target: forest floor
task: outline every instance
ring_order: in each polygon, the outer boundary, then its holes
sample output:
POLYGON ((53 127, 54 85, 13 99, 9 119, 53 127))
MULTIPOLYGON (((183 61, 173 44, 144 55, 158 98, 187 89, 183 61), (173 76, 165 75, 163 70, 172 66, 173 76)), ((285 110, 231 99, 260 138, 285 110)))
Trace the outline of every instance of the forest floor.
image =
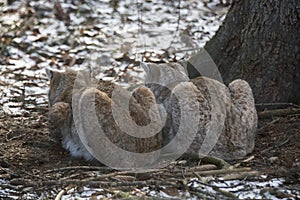
POLYGON ((0 179, 2 183, 0 187, 0 197, 15 197, 27 199, 34 199, 38 197, 53 198, 66 188, 64 195, 86 197, 108 197, 112 199, 154 196, 159 197, 188 198, 205 197, 210 200, 216 197, 232 199, 237 198, 249 197, 241 192, 251 193, 254 189, 259 190, 261 194, 255 194, 251 197, 298 199, 300 188, 299 180, 300 176, 300 145, 300 115, 294 115, 272 118, 259 121, 254 152, 243 161, 237 161, 229 163, 237 169, 243 169, 237 175, 228 169, 224 171, 221 176, 216 172, 221 169, 211 164, 192 161, 181 160, 166 167, 152 172, 137 174, 130 172, 115 171, 98 163, 88 163, 81 159, 72 158, 61 146, 61 142, 49 134, 45 112, 37 112, 28 116, 9 116, 1 112, 0 119, 0 179), (217 191, 209 195, 205 194, 210 190, 196 186, 191 186, 196 178, 198 178, 196 182, 212 188, 217 191), (229 181, 238 180, 244 183, 227 184, 226 187, 218 185, 229 181), (256 186, 241 187, 242 185, 255 180, 256 186), (216 188, 229 190, 229 192, 220 191, 216 188), (199 181, 198 174, 204 173, 199 181), (205 175, 206 171, 213 172, 205 175), (227 177, 234 174, 232 178, 227 177), (263 184, 260 189, 259 184, 263 184))
MULTIPOLYGON (((214 164, 181 159, 165 168, 145 173, 138 174, 113 170, 98 163, 88 163, 83 160, 72 158, 61 146, 60 141, 49 134, 47 122, 47 98, 48 82, 45 72, 46 67, 57 69, 91 67, 99 78, 115 82, 125 87, 141 82, 143 73, 138 65, 140 61, 163 62, 177 61, 190 57, 211 38, 222 22, 228 9, 228 5, 220 5, 218 0, 210 1, 196 1, 192 0, 180 1, 149 0, 141 2, 105 0, 97 1, 81 0, 79 6, 77 1, 70 0, 60 1, 38 0, 30 1, 24 0, 16 1, 10 6, 2 4, 0 0, 0 155, 0 199, 7 199, 83 199, 95 199, 104 197, 114 199, 139 197, 185 199, 233 199, 237 198, 276 199, 300 199, 300 113, 287 112, 282 116, 260 116, 254 152, 244 159, 233 162, 230 168, 222 169, 214 164)), ((275 106, 259 105, 257 108, 259 112, 266 110, 300 108, 294 105, 275 106)))

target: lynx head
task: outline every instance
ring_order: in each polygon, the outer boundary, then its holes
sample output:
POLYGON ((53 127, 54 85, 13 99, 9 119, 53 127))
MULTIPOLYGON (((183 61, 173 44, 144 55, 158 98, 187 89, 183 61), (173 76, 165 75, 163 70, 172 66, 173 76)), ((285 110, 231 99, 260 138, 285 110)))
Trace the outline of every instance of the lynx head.
POLYGON ((156 98, 157 103, 161 103, 163 102, 169 98, 174 87, 180 83, 189 81, 189 79, 184 69, 180 64, 176 63, 166 63, 162 64, 148 63, 140 63, 143 68, 146 74, 145 79, 145 85, 149 88, 150 88, 156 98))
POLYGON ((46 68, 46 73, 48 77, 50 80, 50 89, 48 94, 49 102, 49 106, 51 106, 57 102, 62 102, 71 103, 72 99, 72 96, 73 88, 75 80, 79 80, 81 81, 83 85, 87 85, 87 80, 88 80, 87 76, 88 73, 81 71, 67 70, 63 72, 63 71, 54 70, 52 69, 46 68), (82 76, 80 77, 82 78, 78 79, 78 76, 82 76))
POLYGON ((141 63, 141 64, 146 74, 145 84, 154 83, 158 84, 162 86, 168 86, 172 84, 177 83, 188 81, 189 81, 189 79, 184 69, 180 64, 176 63, 164 63, 160 64, 150 63, 141 63))

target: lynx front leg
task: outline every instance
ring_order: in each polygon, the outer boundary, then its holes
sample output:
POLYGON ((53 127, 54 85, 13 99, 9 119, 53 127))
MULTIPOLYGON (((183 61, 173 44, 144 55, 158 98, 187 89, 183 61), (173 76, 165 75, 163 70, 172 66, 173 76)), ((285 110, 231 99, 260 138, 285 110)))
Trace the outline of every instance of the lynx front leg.
POLYGON ((71 109, 69 104, 67 103, 61 102, 57 102, 51 107, 49 112, 48 115, 48 121, 50 133, 54 135, 55 137, 59 137, 63 136, 70 135, 71 119, 71 109))
POLYGON ((54 134, 57 138, 61 139, 62 145, 63 148, 70 152, 70 154, 74 157, 83 157, 88 161, 93 159, 93 156, 90 154, 82 143, 80 139, 76 128, 74 122, 73 118, 72 111, 70 104, 62 102, 56 102, 51 108, 49 114, 49 121, 48 119, 49 125, 50 133, 54 134))

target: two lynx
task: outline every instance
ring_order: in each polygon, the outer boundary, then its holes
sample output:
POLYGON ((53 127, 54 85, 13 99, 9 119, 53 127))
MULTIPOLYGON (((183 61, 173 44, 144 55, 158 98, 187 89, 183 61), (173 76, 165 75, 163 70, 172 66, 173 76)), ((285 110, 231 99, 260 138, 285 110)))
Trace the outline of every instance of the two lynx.
MULTIPOLYGON (((143 153, 159 149, 161 145, 162 138, 159 134, 149 138, 139 138, 128 135, 120 128, 114 119, 112 112, 112 106, 118 107, 119 102, 113 102, 111 98, 113 91, 117 86, 109 82, 101 81, 91 82, 85 73, 72 71, 61 72, 46 70, 50 80, 49 103, 51 107, 49 114, 49 124, 50 132, 55 135, 62 136, 62 146, 67 150, 75 157, 83 157, 87 160, 94 159, 93 155, 87 150, 79 135, 82 130, 78 130, 75 123, 74 109, 71 105, 81 106, 80 113, 83 119, 76 119, 84 122, 89 118, 92 111, 90 111, 91 107, 88 103, 93 102, 98 121, 88 121, 86 129, 94 127, 99 121, 106 136, 112 143, 127 151, 143 153), (77 99, 71 99, 76 95, 77 99)), ((155 99, 151 92, 148 88, 142 86, 138 88, 133 92, 133 96, 130 100, 130 115, 137 125, 144 126, 150 122, 150 117, 148 111, 151 106, 155 103, 155 99)), ((92 130, 97 133, 98 130, 92 130)))
MULTIPOLYGON (((93 130, 95 135, 97 135, 95 123, 100 123, 106 137, 115 145, 129 152, 147 153, 158 150, 167 145, 175 138, 178 144, 189 142, 191 144, 187 151, 188 154, 207 153, 228 160, 241 158, 253 150, 257 118, 251 89, 245 81, 235 80, 227 87, 219 82, 205 77, 200 77, 189 80, 180 64, 170 64, 148 64, 142 65, 146 72, 146 86, 141 86, 134 90, 129 105, 130 118, 142 129, 156 119, 164 123, 163 128, 156 134, 150 137, 134 137, 120 127, 120 123, 115 120, 112 110, 121 106, 123 97, 113 98, 113 93, 117 86, 109 82, 101 81, 91 81, 84 73, 72 71, 60 72, 47 70, 50 81, 49 104, 51 108, 49 114, 49 125, 51 133, 62 136, 62 144, 74 157, 83 157, 87 160, 93 160, 93 155, 87 149, 79 135, 85 134, 85 130, 93 130), (195 121, 194 125, 197 129, 195 138, 183 137, 176 138, 177 131, 182 130, 182 119, 190 116, 190 121, 195 121), (93 104, 98 121, 89 121, 92 110, 89 107, 93 104), (78 129, 75 124, 76 120, 85 121, 89 126, 78 129), (81 115, 75 117, 73 105, 79 105, 81 115), (161 104, 165 107, 162 109, 154 104, 161 104), (191 117, 192 112, 198 113, 195 117, 191 117), (74 82, 78 80, 79 75, 79 80, 74 89, 74 82), (91 104, 90 99, 95 99, 91 104), (77 99, 72 99, 75 95, 77 99), (189 95, 194 94, 193 98, 189 95)), ((168 151, 173 153, 183 148, 179 145, 173 146, 169 144, 168 151)), ((121 110, 120 115, 126 119, 126 110, 121 110)), ((141 130, 141 136, 146 133, 141 130)))

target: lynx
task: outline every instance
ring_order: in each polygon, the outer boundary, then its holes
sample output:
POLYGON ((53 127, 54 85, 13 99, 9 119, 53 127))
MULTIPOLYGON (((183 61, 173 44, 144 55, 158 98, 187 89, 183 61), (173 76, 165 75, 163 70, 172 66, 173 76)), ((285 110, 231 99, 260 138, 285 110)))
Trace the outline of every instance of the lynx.
MULTIPOLYGON (((70 152, 73 157, 82 157, 88 160, 93 160, 94 158, 90 150, 87 149, 79 135, 79 134, 91 128, 97 138, 96 122, 100 124, 107 138, 115 145, 127 151, 141 153, 145 153, 159 149, 161 146, 161 135, 157 134, 149 138, 138 138, 129 135, 122 130, 116 122, 112 113, 112 105, 117 105, 121 102, 112 99, 113 91, 117 86, 111 82, 91 80, 89 76, 85 72, 68 70, 65 72, 60 72, 48 69, 46 71, 50 80, 49 103, 50 109, 48 118, 49 120, 49 128, 51 133, 61 138, 63 147, 70 152), (94 106, 95 111, 98 121, 89 120, 92 111, 90 107, 94 106), (86 125, 82 129, 77 128, 75 122, 77 120, 82 120, 86 125), (80 107, 80 115, 74 116, 74 105, 80 107), (88 105, 92 103, 93 105, 88 105)), ((146 126, 150 121, 151 111, 156 112, 150 109, 155 103, 155 98, 150 89, 141 86, 134 90, 130 102, 129 109, 132 120, 139 126, 146 126)))
MULTIPOLYGON (((247 82, 239 79, 232 82, 227 87, 219 81, 202 76, 190 80, 181 65, 176 63, 160 64, 149 63, 142 65, 146 73, 146 84, 152 91, 158 103, 162 103, 166 109, 167 115, 166 124, 162 132, 163 136, 163 145, 169 144, 176 134, 180 125, 182 117, 198 103, 198 129, 195 137, 186 154, 207 154, 219 157, 228 160, 232 160, 241 158, 253 151, 257 124, 257 117, 252 90, 247 82), (187 91, 192 91, 195 95, 195 102, 192 102, 192 98, 187 91), (183 102, 179 105, 179 101, 175 94, 179 94, 183 102), (179 107, 185 105, 184 109, 179 107)), ((179 150, 181 146, 173 146, 168 151, 175 152, 179 150)), ((187 138, 181 138, 182 142, 189 139, 187 134, 187 138)))

